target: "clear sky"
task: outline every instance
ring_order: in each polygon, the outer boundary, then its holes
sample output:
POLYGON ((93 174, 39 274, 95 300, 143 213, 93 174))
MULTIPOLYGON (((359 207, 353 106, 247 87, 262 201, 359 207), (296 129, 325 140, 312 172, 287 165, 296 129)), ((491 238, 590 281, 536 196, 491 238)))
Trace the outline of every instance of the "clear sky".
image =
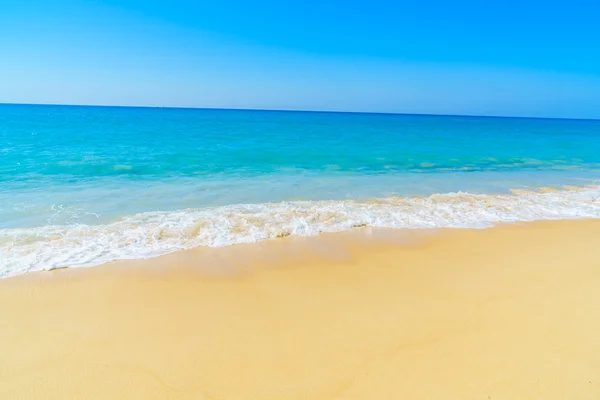
POLYGON ((304 0, 300 1, 188 0, 0 0, 0 102, 284 109, 600 118, 600 0, 506 0, 502 1, 428 0, 395 1, 373 0, 304 0))

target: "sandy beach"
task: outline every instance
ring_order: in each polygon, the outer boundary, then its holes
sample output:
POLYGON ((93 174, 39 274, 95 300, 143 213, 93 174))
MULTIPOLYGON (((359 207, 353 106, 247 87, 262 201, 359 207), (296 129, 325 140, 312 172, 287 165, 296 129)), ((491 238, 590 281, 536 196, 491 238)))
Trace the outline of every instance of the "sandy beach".
POLYGON ((347 399, 600 399, 600 219, 507 225, 484 230, 376 231, 366 229, 305 239, 289 238, 248 245, 186 251, 152 259, 117 262, 93 268, 63 269, 0 280, 0 399, 347 399))

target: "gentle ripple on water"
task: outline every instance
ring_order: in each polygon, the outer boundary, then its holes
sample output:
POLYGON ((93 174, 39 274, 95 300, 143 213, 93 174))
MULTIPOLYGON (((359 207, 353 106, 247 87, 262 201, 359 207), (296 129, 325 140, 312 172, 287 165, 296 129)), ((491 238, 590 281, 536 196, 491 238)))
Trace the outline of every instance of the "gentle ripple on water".
POLYGON ((289 234, 308 235, 366 225, 404 228, 441 227, 485 227, 501 221, 598 217, 597 189, 593 185, 600 180, 600 121, 329 113, 57 106, 0 105, 0 277, 61 266, 91 265, 114 259, 150 256, 199 245, 216 246, 266 239, 289 234), (585 187, 583 191, 531 192, 540 187, 561 188, 564 184, 585 187), (510 194, 510 189, 530 190, 519 195, 510 194))

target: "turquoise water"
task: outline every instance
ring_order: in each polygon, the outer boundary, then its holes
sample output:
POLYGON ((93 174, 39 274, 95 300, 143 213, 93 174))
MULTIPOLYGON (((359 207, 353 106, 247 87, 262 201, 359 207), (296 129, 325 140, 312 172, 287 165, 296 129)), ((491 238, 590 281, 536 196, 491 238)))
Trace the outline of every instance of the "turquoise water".
POLYGON ((597 183, 600 178, 600 121, 333 113, 68 106, 0 105, 0 276, 60 266, 92 265, 114 259, 144 257, 198 245, 213 246, 260 240, 288 234, 304 235, 347 229, 359 225, 418 228, 431 226, 484 227, 501 221, 543 219, 600 217, 597 183), (511 192, 515 189, 532 190, 543 187, 561 188, 567 184, 584 188, 557 192, 511 192))

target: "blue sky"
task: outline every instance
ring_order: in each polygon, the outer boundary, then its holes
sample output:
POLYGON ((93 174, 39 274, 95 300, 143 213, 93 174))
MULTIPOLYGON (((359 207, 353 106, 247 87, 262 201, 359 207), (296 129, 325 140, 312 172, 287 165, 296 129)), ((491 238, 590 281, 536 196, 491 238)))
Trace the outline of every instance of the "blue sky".
POLYGON ((0 102, 127 105, 320 110, 600 118, 600 1, 569 1, 507 0, 502 2, 430 0, 414 1, 335 1, 327 0, 281 1, 93 0, 0 0, 0 102))

